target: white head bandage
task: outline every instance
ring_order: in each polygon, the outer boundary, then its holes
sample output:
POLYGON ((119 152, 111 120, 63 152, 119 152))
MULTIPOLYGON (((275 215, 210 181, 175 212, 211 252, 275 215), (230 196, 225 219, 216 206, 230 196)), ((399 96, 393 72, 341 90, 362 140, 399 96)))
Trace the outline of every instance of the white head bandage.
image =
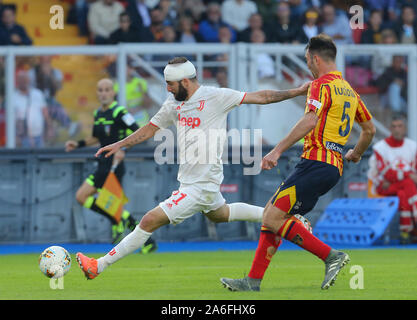
POLYGON ((188 61, 184 63, 173 64, 169 64, 165 67, 164 72, 164 77, 166 81, 179 81, 185 79, 194 78, 196 75, 196 70, 193 64, 189 61, 188 61))

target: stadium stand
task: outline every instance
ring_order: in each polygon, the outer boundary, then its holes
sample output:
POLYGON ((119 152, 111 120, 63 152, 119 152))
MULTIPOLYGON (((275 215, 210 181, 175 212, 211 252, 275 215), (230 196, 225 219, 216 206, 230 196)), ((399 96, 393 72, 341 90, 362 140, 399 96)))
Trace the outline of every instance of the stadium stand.
MULTIPOLYGON (((250 1, 257 6, 254 22, 248 21, 249 29, 235 30, 221 19, 225 1, 187 0, 181 1, 159 0, 117 0, 128 12, 133 24, 138 25, 146 36, 135 42, 150 42, 154 45, 178 44, 185 45, 192 43, 229 43, 233 50, 225 52, 183 52, 194 62, 200 63, 204 83, 217 85, 216 80, 225 71, 225 79, 222 85, 244 90, 253 89, 289 88, 311 78, 303 58, 303 50, 292 53, 290 43, 288 52, 267 49, 269 44, 298 42, 302 47, 310 36, 321 32, 324 26, 323 7, 330 2, 335 9, 334 18, 344 27, 351 16, 342 1, 324 0, 307 0, 282 4, 277 1, 250 1), (252 61, 257 61, 256 76, 251 75, 252 61), (135 11, 139 4, 146 7, 146 11, 135 11), (292 34, 287 34, 289 21, 291 25, 292 34), (250 71, 246 75, 237 66, 250 71), (230 59, 237 59, 233 69, 230 59), (250 41, 259 47, 252 50, 250 41), (279 8, 289 8, 288 12, 281 12, 279 8), (278 35, 276 29, 277 24, 281 28, 278 35), (235 42, 237 36, 238 41, 243 40, 245 44, 235 42), (210 19, 218 23, 209 23, 210 19)), ((395 76, 388 68, 391 64, 394 53, 386 52, 381 47, 407 42, 415 44, 417 37, 414 1, 396 0, 395 7, 378 8, 378 1, 363 1, 365 22, 364 28, 352 30, 352 45, 369 42, 381 45, 377 51, 357 56, 345 55, 344 68, 345 77, 362 97, 377 120, 381 122, 378 132, 381 139, 384 135, 393 107, 388 104, 386 88, 382 88, 378 80, 385 77, 384 70, 395 80, 395 76), (382 16, 382 23, 370 21, 373 16, 382 16), (406 32, 398 32, 405 25, 406 32)), ((80 122, 84 133, 89 133, 93 111, 97 106, 95 84, 101 77, 117 78, 117 56, 99 53, 95 55, 77 54, 55 54, 52 58, 52 66, 60 71, 63 77, 62 87, 56 94, 56 99, 65 109, 72 121, 80 122)), ((93 3, 101 0, 6 0, 16 8, 17 22, 25 27, 34 47, 55 46, 94 46, 89 30, 82 31, 74 20, 66 22, 77 3, 87 10, 93 3), (61 4, 65 13, 65 28, 61 30, 52 30, 49 25, 51 5, 61 4)), ((287 106, 296 110, 290 114, 284 110, 249 111, 241 116, 242 128, 254 123, 264 128, 263 144, 271 144, 278 135, 284 135, 303 111, 304 99, 289 101, 287 106), (277 126, 276 118, 281 119, 277 126)), ((130 56, 134 62, 135 72, 149 83, 149 95, 153 102, 153 113, 157 110, 165 93, 163 83, 156 73, 162 70, 167 59, 176 54, 166 50, 156 51, 151 54, 139 50, 130 56)), ((366 163, 356 168, 352 167, 351 172, 337 191, 345 197, 364 197, 367 193, 366 163)), ((16 57, 16 69, 29 69, 35 67, 38 56, 31 57, 16 57)), ((400 64, 402 77, 406 89, 410 89, 409 74, 409 62, 406 57, 400 64)), ((254 184, 262 190, 267 189, 263 184, 273 184, 277 177, 273 175, 254 179, 254 184)), ((0 146, 5 146, 5 110, 0 108, 0 146)), ((0 74, 0 103, 5 99, 4 75, 0 74)), ((253 198, 265 203, 265 193, 254 191, 253 198)), ((316 209, 313 220, 326 208, 321 203, 316 209)), ((49 146, 62 147, 65 136, 55 144, 50 143, 49 146)), ((201 228, 201 221, 195 221, 199 228, 183 232, 198 233, 196 229, 201 228)), ((402 95, 403 101, 408 99, 405 89, 402 95)), ((101 234, 101 229, 97 229, 93 236, 101 234)), ((93 220, 88 222, 93 226, 98 222, 93 220)), ((231 121, 231 128, 237 123, 231 121)), ((399 53, 405 58, 406 53, 399 53)))
MULTIPOLYGON (((89 38, 79 36, 77 26, 73 25, 65 25, 65 28, 61 30, 52 30, 49 25, 50 17, 51 19, 50 9, 52 6, 57 4, 57 2, 53 0, 34 1, 22 0, 13 0, 17 8, 17 21, 25 26, 30 36, 33 40, 33 45, 37 46, 50 45, 48 46, 67 45, 80 45, 87 44, 89 38)), ((70 7, 69 3, 60 1, 59 4, 64 8, 64 12, 68 13, 70 7)))
POLYGON ((336 199, 331 202, 319 219, 314 229, 315 234, 320 238, 328 242, 346 245, 370 245, 376 242, 384 233, 389 224, 397 212, 399 201, 397 197, 387 197, 376 199, 336 199))

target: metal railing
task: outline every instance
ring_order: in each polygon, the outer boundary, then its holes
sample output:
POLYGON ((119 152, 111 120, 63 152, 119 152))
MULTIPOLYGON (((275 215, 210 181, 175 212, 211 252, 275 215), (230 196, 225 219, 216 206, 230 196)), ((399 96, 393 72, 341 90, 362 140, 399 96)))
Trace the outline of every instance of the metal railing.
MULTIPOLYGON (((224 44, 123 44, 112 46, 72 46, 50 47, 0 47, 0 56, 5 56, 5 94, 6 116, 7 148, 14 148, 16 144, 15 111, 12 104, 15 80, 16 56, 64 55, 117 55, 116 68, 117 80, 121 94, 119 98, 121 104, 125 104, 126 72, 128 57, 132 57, 139 65, 162 84, 163 80, 162 75, 156 69, 164 66, 166 62, 147 60, 143 57, 167 54, 192 56, 198 72, 197 76, 200 82, 204 81, 203 76, 203 68, 226 67, 228 71, 228 84, 230 88, 246 91, 256 90, 259 82, 257 72, 256 55, 262 53, 270 54, 275 59, 276 75, 276 80, 281 81, 283 71, 291 73, 295 80, 300 81, 296 72, 287 65, 283 65, 282 58, 286 56, 295 67, 306 73, 307 69, 299 57, 304 55, 305 45, 267 44, 250 44, 240 43, 228 45, 224 44), (228 61, 214 61, 209 57, 221 54, 228 54, 228 61)), ((417 140, 417 89, 417 45, 345 45, 338 47, 337 65, 338 69, 344 71, 346 56, 360 55, 393 54, 408 56, 408 125, 410 138, 417 140)), ((247 122, 242 126, 243 118, 250 121, 256 119, 232 111, 230 118, 230 126, 237 128, 248 127, 247 122)), ((388 130, 376 120, 378 130, 388 135, 388 130)))

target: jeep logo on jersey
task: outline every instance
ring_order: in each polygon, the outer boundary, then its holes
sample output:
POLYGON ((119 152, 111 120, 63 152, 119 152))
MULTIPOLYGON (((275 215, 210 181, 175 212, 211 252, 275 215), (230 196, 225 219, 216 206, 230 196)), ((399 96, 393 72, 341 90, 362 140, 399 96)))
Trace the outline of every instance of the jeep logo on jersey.
POLYGON ((182 117, 182 119, 180 114, 178 114, 178 119, 180 127, 181 126, 188 126, 193 128, 193 129, 197 127, 201 124, 201 122, 200 118, 196 117, 182 117))

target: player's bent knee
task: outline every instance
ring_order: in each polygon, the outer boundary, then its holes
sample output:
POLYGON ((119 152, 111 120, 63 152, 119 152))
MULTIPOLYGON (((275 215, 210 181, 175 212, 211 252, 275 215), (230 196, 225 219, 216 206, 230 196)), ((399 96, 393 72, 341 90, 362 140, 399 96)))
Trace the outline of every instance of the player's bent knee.
POLYGON ((228 218, 222 215, 215 214, 211 214, 209 213, 204 215, 211 221, 215 223, 219 223, 228 222, 228 218))
POLYGON ((263 226, 276 233, 281 227, 285 221, 289 216, 288 214, 280 210, 275 207, 272 206, 265 210, 263 217, 263 226))
POLYGON ((209 220, 215 223, 217 223, 228 222, 218 217, 213 217, 207 216, 209 220))
POLYGON ((275 233, 279 230, 279 226, 275 223, 272 223, 274 222, 267 220, 269 219, 265 219, 262 224, 263 226, 264 227, 268 229, 269 230, 270 230, 275 233))
POLYGON ((204 214, 208 219, 214 223, 218 223, 229 222, 230 210, 230 205, 226 204, 224 204, 219 208, 215 210, 204 213, 204 214))
POLYGON ((144 230, 149 232, 149 231, 154 229, 156 224, 155 222, 155 218, 148 212, 148 213, 144 215, 140 222, 139 226, 144 230))
POLYGON ((156 211, 152 210, 145 214, 141 220, 139 226, 144 230, 148 232, 152 232, 162 226, 168 224, 170 222, 168 218, 164 212, 156 211))

